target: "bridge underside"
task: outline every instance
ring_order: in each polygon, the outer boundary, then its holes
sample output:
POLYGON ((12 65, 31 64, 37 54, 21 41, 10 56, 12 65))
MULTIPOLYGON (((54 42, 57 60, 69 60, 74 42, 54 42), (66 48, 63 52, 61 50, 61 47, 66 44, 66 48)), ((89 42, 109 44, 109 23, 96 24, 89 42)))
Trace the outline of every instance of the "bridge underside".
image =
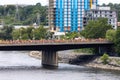
POLYGON ((57 51, 66 50, 74 49, 87 48, 94 48, 96 49, 96 53, 99 54, 103 53, 104 52, 110 52, 108 51, 112 49, 109 48, 113 45, 112 43, 108 44, 109 43, 105 43, 101 44, 103 43, 97 44, 99 43, 94 44, 96 43, 92 44, 93 43, 89 44, 74 44, 72 43, 68 44, 64 44, 60 43, 62 44, 46 44, 38 45, 40 44, 30 45, 0 45, 0 50, 3 51, 28 51, 35 50, 42 51, 42 63, 43 67, 48 68, 54 68, 58 67, 58 58, 57 51))
POLYGON ((107 48, 112 46, 113 44, 114 43, 107 44, 109 43, 105 43, 101 44, 103 43, 97 44, 98 43, 94 44, 90 43, 92 44, 74 44, 70 43, 72 44, 44 44, 40 45, 34 44, 36 45, 0 45, 0 51, 25 51, 23 50, 27 51, 36 50, 41 51, 39 50, 44 51, 44 50, 47 51, 45 50, 57 51, 68 50, 73 49, 88 48, 94 48, 103 47, 107 47, 107 48))

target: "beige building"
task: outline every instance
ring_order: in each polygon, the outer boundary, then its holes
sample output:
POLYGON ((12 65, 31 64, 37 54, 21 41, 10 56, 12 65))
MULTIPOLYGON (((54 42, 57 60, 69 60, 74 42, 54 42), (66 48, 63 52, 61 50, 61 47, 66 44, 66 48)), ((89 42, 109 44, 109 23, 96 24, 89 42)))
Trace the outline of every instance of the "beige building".
POLYGON ((49 0, 49 7, 48 12, 49 16, 48 14, 49 24, 49 26, 51 31, 54 32, 55 28, 54 30, 55 26, 54 22, 55 18, 55 11, 54 4, 54 0, 49 0))

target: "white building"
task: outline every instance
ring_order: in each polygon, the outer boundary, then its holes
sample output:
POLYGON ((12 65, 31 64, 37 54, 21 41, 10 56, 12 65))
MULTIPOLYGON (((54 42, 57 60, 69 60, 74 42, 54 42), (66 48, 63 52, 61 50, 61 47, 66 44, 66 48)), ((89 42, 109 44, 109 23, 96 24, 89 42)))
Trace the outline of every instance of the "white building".
POLYGON ((108 24, 111 24, 114 29, 117 29, 117 15, 116 11, 111 10, 110 7, 97 7, 95 8, 97 9, 93 8, 90 10, 85 11, 85 15, 83 23, 84 23, 84 26, 86 26, 89 20, 96 20, 101 17, 103 18, 107 18, 108 20, 108 24))
POLYGON ((15 25, 14 27, 15 29, 24 28, 30 27, 31 26, 19 25, 15 25))

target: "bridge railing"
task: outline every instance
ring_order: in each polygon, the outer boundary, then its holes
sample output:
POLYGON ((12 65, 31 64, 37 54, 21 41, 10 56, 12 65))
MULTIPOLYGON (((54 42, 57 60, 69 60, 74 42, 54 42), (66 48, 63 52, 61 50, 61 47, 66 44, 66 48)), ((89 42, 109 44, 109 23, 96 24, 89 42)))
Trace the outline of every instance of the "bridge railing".
POLYGON ((46 44, 51 43, 74 43, 87 42, 108 42, 108 40, 104 39, 100 39, 102 38, 98 39, 86 39, 72 40, 43 40, 45 39, 41 40, 0 40, 0 44, 36 44, 38 43, 41 44, 39 43, 44 44, 48 43, 46 44))

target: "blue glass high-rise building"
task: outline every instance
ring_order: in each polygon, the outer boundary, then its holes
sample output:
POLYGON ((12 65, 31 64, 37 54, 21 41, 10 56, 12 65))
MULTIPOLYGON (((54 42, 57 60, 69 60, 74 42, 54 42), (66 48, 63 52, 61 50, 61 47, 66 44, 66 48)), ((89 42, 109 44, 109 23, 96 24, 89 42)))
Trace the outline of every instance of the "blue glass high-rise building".
POLYGON ((83 23, 84 12, 85 10, 89 10, 93 5, 97 6, 98 2, 97 0, 49 0, 49 26, 50 26, 52 30, 63 32, 67 32, 80 31, 84 28, 83 23))

